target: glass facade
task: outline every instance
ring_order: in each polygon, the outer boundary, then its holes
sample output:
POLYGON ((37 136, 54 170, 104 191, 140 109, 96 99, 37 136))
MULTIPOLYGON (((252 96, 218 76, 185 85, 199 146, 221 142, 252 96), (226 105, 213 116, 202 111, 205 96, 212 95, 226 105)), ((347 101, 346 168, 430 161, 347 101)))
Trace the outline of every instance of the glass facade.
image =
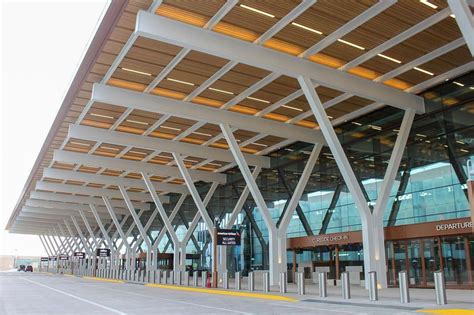
MULTIPOLYGON (((462 85, 454 84, 450 81, 423 93, 428 113, 416 116, 388 204, 384 212, 384 225, 388 227, 466 217, 470 216, 466 185, 467 173, 467 160, 474 156, 474 72, 454 80, 462 85)), ((361 230, 361 221, 353 200, 347 188, 329 149, 324 147, 316 164, 288 229, 287 238, 361 230)), ((403 116, 403 111, 390 107, 386 107, 338 126, 335 129, 362 188, 369 206, 375 205, 403 116)), ((410 279, 414 285, 433 282, 433 278, 425 273, 427 269, 439 269, 442 265, 452 283, 464 277, 466 267, 462 262, 466 255, 472 255, 472 241, 467 248, 456 240, 425 239, 389 243, 386 248, 390 271, 394 275, 400 270, 410 270, 410 279), (444 261, 437 261, 438 251, 444 251, 444 261)), ((273 220, 277 225, 298 182, 312 148, 310 144, 298 142, 271 154, 271 168, 263 170, 257 178, 257 182, 269 209, 273 220)), ((259 210, 250 194, 234 227, 241 229, 243 234, 242 245, 233 249, 229 257, 236 270, 266 269, 268 265, 268 231, 259 210)), ((211 216, 226 222, 245 186, 239 170, 235 168, 228 171, 228 184, 219 187, 208 205, 211 216)), ((209 236, 202 222, 193 234, 196 240, 188 243, 188 253, 210 253, 209 236)), ((339 247, 340 268, 349 265, 362 265, 362 246, 339 247)), ((330 261, 335 254, 333 250, 321 251, 303 251, 297 258, 297 262, 310 261, 330 261)), ((196 211, 192 198, 188 198, 184 205, 184 213, 196 211)), ((210 184, 198 183, 203 198, 210 184)), ((160 250, 171 252, 172 248, 163 241, 160 246, 160 250)), ((183 225, 178 228, 179 237, 183 237, 187 228, 183 225)), ((203 259, 202 268, 209 267, 209 259, 203 259)), ((288 253, 288 263, 293 261, 292 253, 288 253)), ((174 224, 182 224, 177 216, 174 224)))

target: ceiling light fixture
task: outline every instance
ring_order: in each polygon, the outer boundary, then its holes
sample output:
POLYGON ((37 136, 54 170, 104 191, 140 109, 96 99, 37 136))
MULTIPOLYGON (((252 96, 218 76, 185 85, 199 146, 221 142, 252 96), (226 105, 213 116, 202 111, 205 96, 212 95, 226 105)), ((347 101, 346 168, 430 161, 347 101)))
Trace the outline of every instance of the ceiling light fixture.
POLYGON ((196 84, 190 82, 179 80, 171 78, 166 78, 166 80, 174 82, 183 84, 193 86, 196 84))
POLYGON ((212 137, 212 135, 210 134, 198 132, 191 132, 194 134, 205 136, 212 137))
POLYGON ((109 119, 114 119, 114 117, 106 115, 99 114, 95 113, 90 113, 91 116, 99 117, 109 119))
POLYGON ((166 129, 177 131, 182 131, 182 129, 171 127, 162 125, 159 127, 166 129))
POLYGON ((363 125, 362 124, 357 122, 350 122, 353 124, 359 126, 363 125))
POLYGON ((210 87, 207 89, 214 91, 226 94, 233 95, 235 94, 232 92, 223 90, 210 87))
POLYGON ((263 144, 255 142, 251 143, 254 145, 265 147, 268 147, 268 145, 263 144))
POLYGON ((70 144, 78 145, 83 146, 90 146, 90 144, 81 143, 79 142, 71 141, 70 144))
POLYGON ((148 153, 137 151, 133 150, 129 150, 131 151, 128 151, 128 153, 133 153, 143 155, 148 155, 148 153))
POLYGON ((378 56, 386 59, 399 64, 401 63, 401 61, 397 59, 381 54, 377 54, 378 56))
POLYGON ((271 14, 260 10, 243 4, 239 4, 241 5, 239 6, 243 8, 254 12, 257 13, 264 15, 268 17, 275 18, 275 16, 271 14))
POLYGON ((420 4, 421 3, 427 6, 433 8, 431 9, 436 9, 439 7, 431 3, 427 0, 420 0, 420 4))
POLYGON ((414 67, 413 69, 418 71, 421 72, 422 72, 429 75, 433 76, 435 74, 433 73, 428 71, 417 67, 414 67))
POLYGON ((302 112, 303 110, 299 108, 294 107, 286 105, 282 105, 282 107, 287 108, 293 110, 299 111, 302 112))
POLYGON ((257 101, 268 104, 271 102, 269 101, 257 98, 251 97, 250 96, 246 98, 257 101))
POLYGON ((450 17, 455 19, 455 15, 454 14, 450 14, 450 17))
POLYGON ((341 39, 338 39, 338 41, 345 44, 356 48, 361 50, 365 50, 365 48, 361 46, 355 44, 341 39))
POLYGON ((150 73, 140 71, 127 68, 122 68, 124 67, 120 68, 125 71, 131 72, 133 73, 140 74, 148 76, 152 76, 152 74, 150 73))
POLYGON ((323 33, 319 31, 309 27, 305 26, 304 25, 293 22, 291 24, 294 26, 298 27, 303 29, 317 34, 322 35, 323 33))
POLYGON ((101 146, 100 149, 112 150, 117 151, 120 149, 112 147, 105 146, 101 146))
POLYGON ((456 81, 453 81, 453 83, 459 86, 464 87, 464 84, 461 83, 456 81))
POLYGON ((128 119, 126 119, 127 122, 139 124, 145 125, 149 125, 148 123, 134 120, 128 119))

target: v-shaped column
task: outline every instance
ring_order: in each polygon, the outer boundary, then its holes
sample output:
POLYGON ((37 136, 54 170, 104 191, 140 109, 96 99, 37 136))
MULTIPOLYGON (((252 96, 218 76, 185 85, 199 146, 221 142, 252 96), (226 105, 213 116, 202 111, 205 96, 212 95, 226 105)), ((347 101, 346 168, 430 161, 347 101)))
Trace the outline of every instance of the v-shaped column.
MULTIPOLYGON (((378 287, 387 288, 386 265, 383 226, 383 210, 385 209, 389 195, 395 179, 414 118, 415 112, 411 109, 406 109, 403 119, 384 178, 383 184, 377 200, 375 210, 371 211, 349 161, 319 98, 310 79, 305 77, 299 77, 298 80, 324 136, 355 203, 360 216, 361 216, 364 254, 364 265, 365 279, 369 279, 368 271, 377 271, 378 287)), ((368 281, 365 282, 367 288, 368 281)))

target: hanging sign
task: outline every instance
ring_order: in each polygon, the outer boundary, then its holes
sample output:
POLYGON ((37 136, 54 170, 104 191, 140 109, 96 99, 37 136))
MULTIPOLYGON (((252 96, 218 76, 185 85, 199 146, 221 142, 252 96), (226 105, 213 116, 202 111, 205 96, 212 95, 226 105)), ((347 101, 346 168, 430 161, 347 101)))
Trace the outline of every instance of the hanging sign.
POLYGON ((85 253, 83 252, 74 252, 74 257, 78 257, 80 259, 84 259, 85 257, 85 253))
POLYGON ((69 260, 69 256, 65 255, 61 255, 60 254, 59 259, 63 261, 69 260))
POLYGON ((217 245, 240 245, 241 243, 241 237, 240 232, 239 230, 225 229, 217 229, 217 245))
POLYGON ((49 259, 51 261, 56 261, 57 259, 57 257, 55 256, 50 256, 49 259))
POLYGON ((96 256, 101 257, 109 257, 110 255, 110 249, 106 248, 100 248, 96 250, 96 256))
POLYGON ((40 261, 42 262, 49 261, 49 257, 41 257, 40 261))

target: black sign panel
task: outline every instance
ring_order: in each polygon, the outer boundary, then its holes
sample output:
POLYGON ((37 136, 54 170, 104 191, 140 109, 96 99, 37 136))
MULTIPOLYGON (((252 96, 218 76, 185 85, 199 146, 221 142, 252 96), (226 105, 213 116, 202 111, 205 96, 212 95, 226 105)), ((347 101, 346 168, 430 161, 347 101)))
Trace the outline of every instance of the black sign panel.
POLYGON ((74 252, 74 257, 78 257, 80 259, 84 259, 85 257, 85 253, 83 252, 74 252))
POLYGON ((57 259, 57 257, 55 256, 50 256, 49 259, 51 261, 56 261, 57 259))
POLYGON ((61 255, 60 254, 59 259, 63 261, 68 260, 69 260, 69 256, 65 255, 61 255))
POLYGON ((41 257, 40 261, 42 262, 47 261, 49 261, 49 257, 41 257))
POLYGON ((101 248, 96 250, 96 256, 101 257, 109 257, 110 255, 110 249, 106 248, 101 248))
POLYGON ((240 231, 236 230, 228 229, 217 229, 217 245, 240 245, 241 243, 241 238, 240 231))

